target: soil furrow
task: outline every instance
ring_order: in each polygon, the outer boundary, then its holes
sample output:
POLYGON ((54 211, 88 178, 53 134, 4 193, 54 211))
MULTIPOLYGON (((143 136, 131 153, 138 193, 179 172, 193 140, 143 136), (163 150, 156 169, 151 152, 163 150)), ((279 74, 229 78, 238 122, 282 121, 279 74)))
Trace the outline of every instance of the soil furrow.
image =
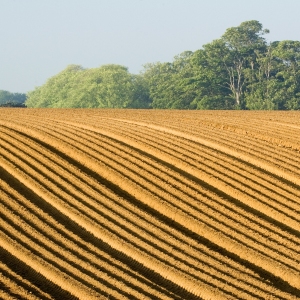
MULTIPOLYGON (((33 189, 41 196, 45 199, 49 200, 52 202, 54 199, 53 205, 55 202, 55 206, 59 205, 59 209, 69 216, 84 227, 86 228, 94 234, 102 239, 104 238, 110 244, 119 245, 115 247, 125 250, 124 249, 131 253, 135 253, 133 257, 137 256, 143 261, 149 262, 149 266, 154 267, 159 271, 158 273, 162 272, 166 274, 166 278, 169 278, 170 275, 173 279, 180 277, 177 271, 176 275, 170 268, 163 268, 158 265, 149 257, 144 256, 138 251, 133 248, 129 244, 125 244, 117 239, 113 236, 105 231, 94 223, 81 215, 78 209, 76 213, 69 205, 67 209, 66 204, 59 204, 58 199, 54 200, 55 198, 50 194, 43 189, 36 188, 36 181, 31 183, 27 183, 28 186, 33 189)), ((175 280, 176 284, 183 285, 183 287, 187 286, 198 291, 197 293, 201 293, 198 286, 187 280, 183 277, 179 280, 175 280)), ((14 176, 18 178, 22 182, 26 177, 26 180, 31 181, 27 176, 18 176, 17 173, 14 176)), ((15 168, 10 168, 7 164, 6 169, 9 168, 11 173, 16 173, 12 170, 15 168)), ((202 290, 209 290, 206 293, 210 290, 208 286, 202 290)), ((217 296, 214 291, 212 291, 213 295, 217 296)))
POLYGON ((278 112, 243 112, 246 117, 240 118, 241 112, 208 112, 125 110, 18 110, 2 109, 0 113, 0 248, 0 271, 3 275, 0 298, 35 299, 44 295, 50 299, 66 293, 64 299, 225 299, 300 299, 300 222, 300 167, 299 115, 296 111, 289 114, 278 112), (11 261, 5 265, 5 256, 11 261))
MULTIPOLYGON (((103 151, 105 150, 103 148, 101 153, 102 157, 104 155, 103 151)), ((297 250, 294 254, 294 257, 297 253, 297 250)), ((151 178, 149 176, 146 178, 151 178)), ((90 145, 89 148, 92 148, 90 145)), ((79 139, 77 138, 76 138, 77 140, 79 139)), ((143 184, 144 186, 146 185, 144 184, 143 184)), ((277 246, 276 244, 275 247, 277 246)))
MULTIPOLYGON (((128 228, 123 232, 122 237, 123 235, 123 240, 126 235, 128 235, 128 228)), ((153 256, 156 251, 157 253, 157 246, 154 248, 152 248, 152 254, 153 256)), ((161 260, 161 256, 163 256, 162 252, 160 252, 160 255, 156 256, 156 259, 161 260)), ((172 259, 170 255, 169 254, 168 259, 166 257, 165 264, 168 260, 169 265, 170 264, 169 262, 170 258, 172 262, 172 259)), ((177 257, 176 261, 173 262, 174 266, 175 265, 177 261, 177 265, 178 264, 180 260, 177 257)), ((131 238, 129 237, 127 241, 128 242, 133 240, 134 238, 134 236, 131 236, 131 238)), ((114 221, 111 226, 113 227, 116 225, 116 221, 114 221)), ((122 231, 123 230, 122 227, 119 227, 118 232, 122 231)), ((139 239, 139 243, 141 244, 142 238, 141 240, 141 236, 139 239)), ((149 248, 150 247, 149 240, 147 244, 149 248)), ((187 266, 187 262, 185 262, 183 266, 187 266)), ((147 252, 144 246, 144 253, 146 253, 147 252)), ((79 261, 77 261, 77 265, 79 266, 79 261)), ((212 280, 210 280, 210 284, 212 284, 212 280)), ((104 226, 106 225, 102 224, 100 225, 104 226)), ((138 245, 139 244, 136 244, 136 248, 138 245)), ((68 257, 70 254, 71 253, 68 253, 68 257)), ((105 219, 108 221, 108 218, 105 219)), ((185 273, 188 274, 188 272, 185 273)), ((162 250, 161 248, 160 251, 162 250)), ((66 262, 66 259, 65 260, 66 262)), ((182 270, 182 267, 181 268, 182 270)))

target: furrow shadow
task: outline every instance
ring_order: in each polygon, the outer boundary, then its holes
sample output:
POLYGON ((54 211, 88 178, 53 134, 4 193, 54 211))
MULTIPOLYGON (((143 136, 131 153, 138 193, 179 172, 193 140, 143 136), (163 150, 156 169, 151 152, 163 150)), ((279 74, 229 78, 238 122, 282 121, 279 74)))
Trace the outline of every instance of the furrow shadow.
MULTIPOLYGON (((29 281, 35 286, 47 294, 48 294, 54 299, 60 300, 63 299, 70 300, 74 300, 79 299, 67 291, 62 289, 62 288, 46 278, 36 270, 32 268, 23 261, 22 261, 13 255, 3 248, 2 248, 0 244, 0 260, 6 264, 11 270, 23 278, 25 278, 29 281)), ((26 290, 43 299, 44 296, 40 294, 34 289, 30 287, 22 285, 26 290)), ((20 284, 20 282, 17 283, 20 284)))

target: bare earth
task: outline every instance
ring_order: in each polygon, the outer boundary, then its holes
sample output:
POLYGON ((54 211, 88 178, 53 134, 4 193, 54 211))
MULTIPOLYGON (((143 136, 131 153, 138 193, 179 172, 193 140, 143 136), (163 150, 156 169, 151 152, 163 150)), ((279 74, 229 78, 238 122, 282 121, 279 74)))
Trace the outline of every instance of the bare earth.
POLYGON ((137 299, 248 299, 300 299, 300 112, 196 111, 124 110, 100 110, 10 109, 0 109, 0 299, 137 299))

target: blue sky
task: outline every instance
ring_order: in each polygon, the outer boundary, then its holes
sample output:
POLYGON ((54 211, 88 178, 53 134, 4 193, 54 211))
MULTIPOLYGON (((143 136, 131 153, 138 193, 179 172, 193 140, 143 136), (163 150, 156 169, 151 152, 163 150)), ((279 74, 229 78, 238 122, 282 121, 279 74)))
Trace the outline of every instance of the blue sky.
POLYGON ((78 64, 87 68, 98 67, 102 65, 111 63, 124 65, 133 73, 139 73, 145 63, 172 61, 174 56, 186 50, 194 51, 201 48, 205 44, 220 37, 228 27, 238 26, 241 22, 249 20, 258 20, 271 31, 267 38, 272 41, 279 40, 300 40, 300 0, 294 0, 175 0, 0 0, 0 90, 25 93, 44 83, 50 77, 58 73, 70 64, 78 64))

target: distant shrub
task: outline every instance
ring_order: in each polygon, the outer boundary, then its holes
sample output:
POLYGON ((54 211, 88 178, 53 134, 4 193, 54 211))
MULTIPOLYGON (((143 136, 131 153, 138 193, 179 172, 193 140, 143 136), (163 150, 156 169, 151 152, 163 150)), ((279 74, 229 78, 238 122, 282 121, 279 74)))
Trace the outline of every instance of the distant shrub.
POLYGON ((13 102, 8 102, 0 104, 0 107, 17 107, 26 108, 26 107, 25 103, 13 102))

